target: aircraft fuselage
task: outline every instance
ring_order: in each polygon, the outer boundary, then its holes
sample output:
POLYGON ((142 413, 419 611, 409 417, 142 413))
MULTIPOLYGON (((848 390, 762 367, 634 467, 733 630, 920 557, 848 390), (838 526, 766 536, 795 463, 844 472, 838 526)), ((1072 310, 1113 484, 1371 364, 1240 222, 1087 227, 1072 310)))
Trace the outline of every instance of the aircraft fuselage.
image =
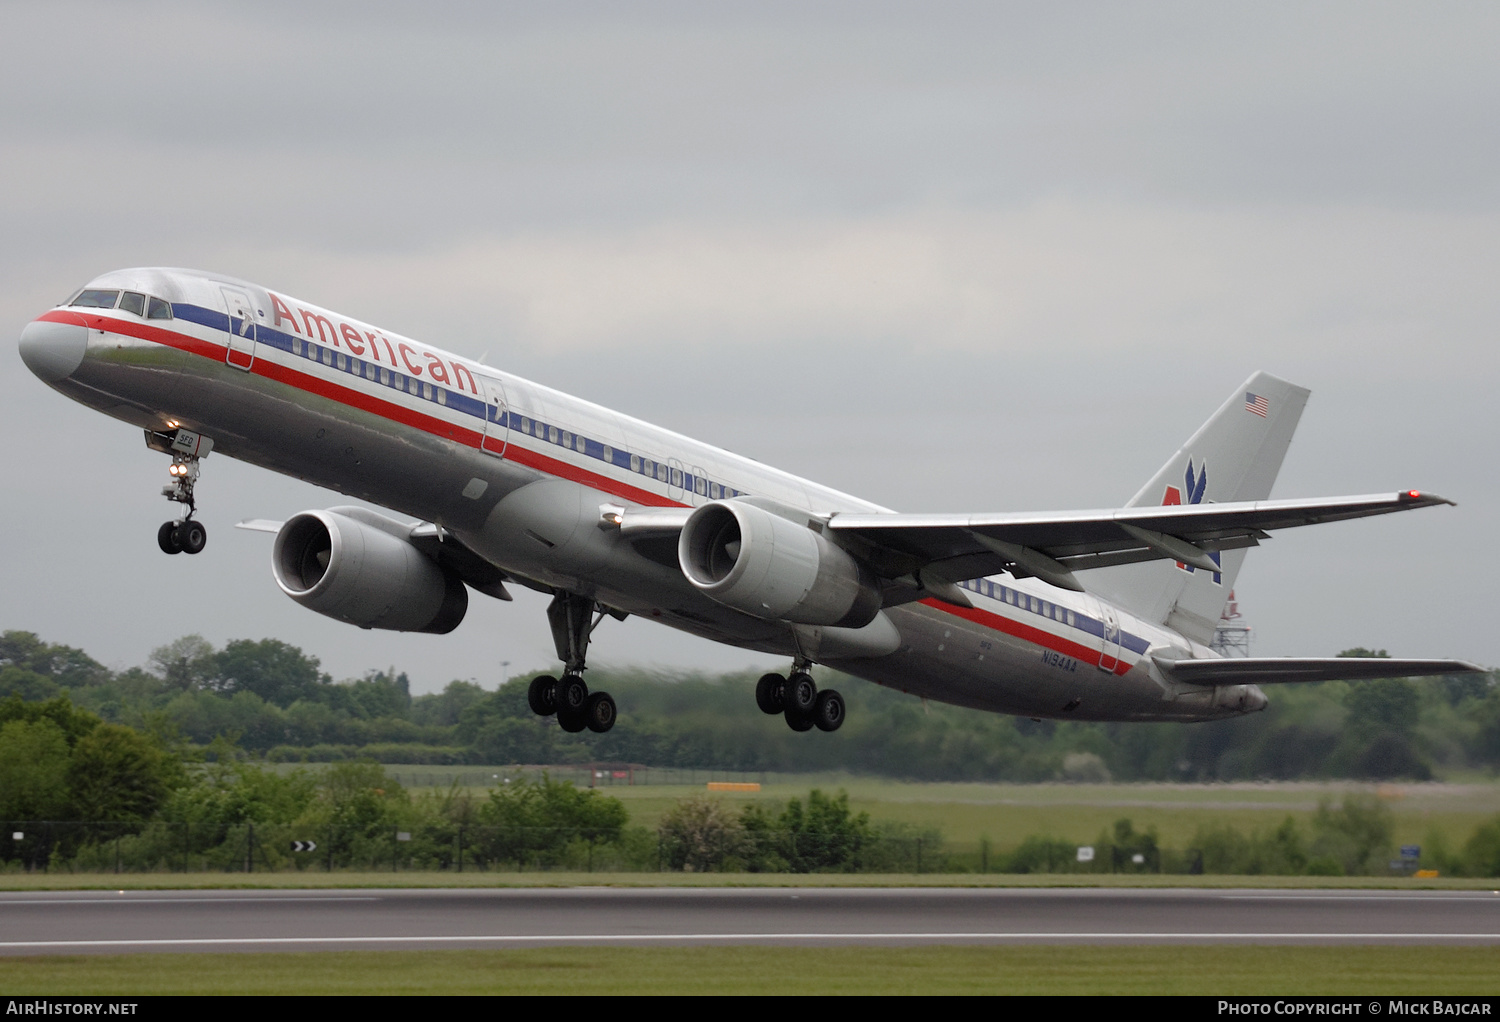
POLYGON ((23 353, 38 375, 70 398, 148 431, 187 429, 212 438, 215 451, 436 524, 512 578, 538 589, 561 589, 719 642, 789 657, 799 654, 888 687, 952 704, 1024 716, 1102 720, 1206 720, 1260 710, 1266 699, 1254 685, 1193 685, 1170 680, 1150 658, 1211 656, 1200 644, 1091 595, 1004 575, 961 583, 971 609, 931 597, 888 606, 882 611, 895 633, 805 626, 758 619, 714 601, 688 582, 678 564, 676 540, 633 539, 601 525, 602 507, 694 507, 718 499, 756 499, 807 512, 811 524, 838 512, 882 512, 876 505, 406 337, 241 280, 180 270, 138 269, 105 274, 87 288, 137 293, 170 305, 131 309, 62 305, 40 316, 23 337, 23 353))

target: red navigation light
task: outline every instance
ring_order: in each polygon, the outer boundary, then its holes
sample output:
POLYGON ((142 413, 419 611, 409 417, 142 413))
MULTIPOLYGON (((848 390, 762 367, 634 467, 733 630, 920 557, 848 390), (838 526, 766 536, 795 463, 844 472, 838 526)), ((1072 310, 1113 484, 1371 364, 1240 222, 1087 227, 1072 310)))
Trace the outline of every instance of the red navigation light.
POLYGON ((1413 499, 1419 499, 1421 495, 1420 491, 1412 489, 1406 492, 1408 496, 1413 499))

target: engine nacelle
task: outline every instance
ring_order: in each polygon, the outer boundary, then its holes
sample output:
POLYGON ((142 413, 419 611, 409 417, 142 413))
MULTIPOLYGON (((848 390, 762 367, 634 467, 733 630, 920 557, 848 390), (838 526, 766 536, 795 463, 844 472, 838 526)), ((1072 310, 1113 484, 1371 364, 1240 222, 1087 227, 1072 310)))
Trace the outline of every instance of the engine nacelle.
POLYGON ((468 604, 467 589, 457 575, 442 568, 403 537, 410 527, 359 508, 301 512, 284 523, 276 536, 273 553, 273 574, 282 591, 307 608, 363 628, 442 633, 451 631, 463 620, 468 604))
POLYGON ((883 603, 875 575, 851 555, 810 528, 741 500, 709 502, 691 513, 680 533, 678 550, 681 569, 692 584, 715 601, 758 618, 814 625, 859 628, 871 622, 883 603))

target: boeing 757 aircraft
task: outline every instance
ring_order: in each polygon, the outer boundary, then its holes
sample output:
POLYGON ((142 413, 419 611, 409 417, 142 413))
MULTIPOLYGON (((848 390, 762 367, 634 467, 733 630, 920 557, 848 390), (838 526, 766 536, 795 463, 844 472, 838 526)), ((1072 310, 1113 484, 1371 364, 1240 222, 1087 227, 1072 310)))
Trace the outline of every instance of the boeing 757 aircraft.
POLYGON ((1481 669, 1455 660, 1220 658, 1208 645, 1246 551, 1277 530, 1451 503, 1418 489, 1334 498, 1267 500, 1309 392, 1263 372, 1252 375, 1122 508, 1031 513, 901 514, 363 322, 239 279, 182 269, 142 268, 105 273, 24 328, 19 351, 32 372, 64 395, 144 430, 146 445, 172 459, 164 494, 186 510, 157 531, 163 552, 199 554, 207 540, 194 503, 202 464, 212 451, 304 479, 397 512, 401 519, 350 505, 303 512, 282 523, 251 520, 241 525, 275 533, 272 573, 283 592, 310 609, 358 627, 448 633, 464 619, 470 591, 509 601, 508 583, 551 594, 548 617, 562 671, 530 683, 530 707, 570 731, 609 731, 616 719, 615 701, 583 680, 591 634, 604 618, 636 615, 718 641, 789 658, 790 672, 760 679, 755 702, 797 731, 838 729, 846 714, 840 694, 817 688, 809 668, 821 663, 870 681, 950 704, 1032 717, 1146 721, 1215 719, 1264 709, 1262 683, 1457 673, 1481 669))

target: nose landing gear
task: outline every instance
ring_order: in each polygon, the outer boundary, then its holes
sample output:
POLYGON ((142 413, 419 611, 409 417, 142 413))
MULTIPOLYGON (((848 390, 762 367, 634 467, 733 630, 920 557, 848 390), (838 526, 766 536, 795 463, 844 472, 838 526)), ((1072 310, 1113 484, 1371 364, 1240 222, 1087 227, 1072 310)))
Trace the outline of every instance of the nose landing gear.
POLYGON ((173 481, 161 489, 163 496, 188 508, 183 518, 163 523, 157 534, 159 548, 166 554, 200 553, 206 544, 207 532, 203 524, 193 519, 196 510, 194 488, 200 473, 199 463, 213 448, 211 439, 181 428, 175 428, 171 434, 146 430, 146 442, 149 447, 172 455, 173 459, 168 471, 173 481))

